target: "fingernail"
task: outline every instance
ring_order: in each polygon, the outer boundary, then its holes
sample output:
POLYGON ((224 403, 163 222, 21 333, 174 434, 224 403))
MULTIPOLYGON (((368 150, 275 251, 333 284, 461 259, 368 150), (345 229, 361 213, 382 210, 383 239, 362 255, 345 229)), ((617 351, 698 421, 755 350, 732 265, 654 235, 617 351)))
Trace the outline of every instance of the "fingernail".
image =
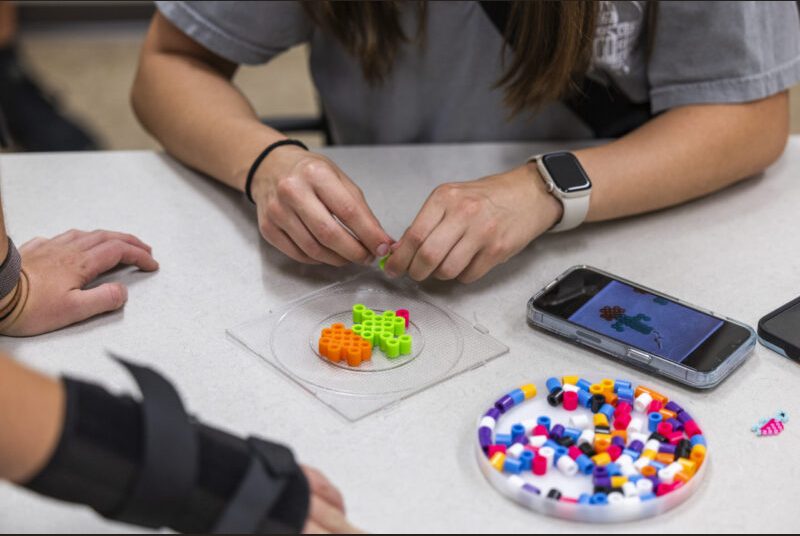
POLYGON ((373 256, 369 256, 363 263, 364 265, 369 266, 373 264, 375 262, 376 258, 373 256))
POLYGON ((386 255, 389 251, 389 246, 385 243, 381 243, 377 248, 377 255, 378 257, 382 257, 386 255))
POLYGON ((397 277, 397 274, 392 271, 387 269, 383 272, 388 276, 386 277, 392 278, 392 279, 397 277))
POLYGON ((399 242, 395 242, 391 245, 390 250, 393 252, 397 250, 400 246, 400 242, 398 241, 399 242))

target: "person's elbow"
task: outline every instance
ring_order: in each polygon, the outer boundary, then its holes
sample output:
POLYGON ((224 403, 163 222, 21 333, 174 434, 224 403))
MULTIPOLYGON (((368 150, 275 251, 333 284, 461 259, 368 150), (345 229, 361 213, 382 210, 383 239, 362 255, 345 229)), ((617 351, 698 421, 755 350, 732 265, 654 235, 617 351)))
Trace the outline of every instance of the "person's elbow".
POLYGON ((788 91, 784 91, 775 95, 745 105, 751 108, 749 116, 750 129, 746 129, 747 144, 750 155, 751 174, 759 173, 777 161, 783 153, 788 142, 790 131, 790 119, 788 91))

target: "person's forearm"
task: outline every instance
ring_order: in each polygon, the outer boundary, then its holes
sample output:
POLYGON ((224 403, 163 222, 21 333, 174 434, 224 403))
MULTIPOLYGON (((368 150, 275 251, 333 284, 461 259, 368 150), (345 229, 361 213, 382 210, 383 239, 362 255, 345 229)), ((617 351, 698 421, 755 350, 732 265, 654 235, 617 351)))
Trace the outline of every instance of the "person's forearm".
POLYGON ((788 98, 785 92, 763 100, 745 104, 687 106, 668 111, 626 136, 608 144, 574 152, 593 181, 591 204, 587 221, 606 220, 650 211, 674 205, 708 194, 761 171, 777 159, 783 151, 788 135, 788 98))
POLYGON ((64 410, 64 394, 62 384, 58 381, 30 370, 6 356, 0 355, 0 434, 0 479, 7 479, 16 482, 25 482, 43 468, 51 456, 60 436, 64 410))
POLYGON ((261 123, 247 100, 230 81, 236 66, 223 61, 211 66, 207 58, 192 57, 186 50, 193 44, 179 41, 173 44, 165 41, 176 40, 175 36, 165 36, 167 21, 157 14, 143 50, 138 71, 132 92, 132 105, 142 124, 160 141, 167 151, 189 165, 239 190, 243 189, 249 167, 262 149, 285 136, 261 123))

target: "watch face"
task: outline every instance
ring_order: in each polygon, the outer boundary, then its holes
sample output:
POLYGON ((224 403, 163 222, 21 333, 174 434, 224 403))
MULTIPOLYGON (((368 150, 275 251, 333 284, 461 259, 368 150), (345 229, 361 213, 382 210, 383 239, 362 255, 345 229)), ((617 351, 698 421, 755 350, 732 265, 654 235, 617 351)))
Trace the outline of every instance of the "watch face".
POLYGON ((568 193, 591 189, 591 182, 577 159, 574 155, 568 152, 558 152, 544 155, 542 160, 553 181, 559 190, 568 193))

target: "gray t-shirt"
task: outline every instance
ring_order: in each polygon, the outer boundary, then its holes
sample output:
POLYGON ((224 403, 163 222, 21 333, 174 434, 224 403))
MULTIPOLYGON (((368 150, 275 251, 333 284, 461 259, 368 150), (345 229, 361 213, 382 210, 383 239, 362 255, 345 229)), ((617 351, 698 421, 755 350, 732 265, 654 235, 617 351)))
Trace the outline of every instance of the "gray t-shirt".
MULTIPOLYGON (((535 114, 524 113, 511 117, 503 102, 503 90, 494 86, 504 71, 500 60, 504 40, 477 2, 429 2, 423 47, 413 42, 403 46, 387 80, 374 87, 363 78, 358 61, 347 53, 334 37, 314 26, 299 3, 292 2, 183 1, 157 3, 163 15, 194 40, 215 53, 237 64, 263 64, 295 44, 310 43, 310 70, 337 143, 350 144, 483 141, 587 138, 592 132, 566 105, 556 102, 546 105, 535 114)), ((688 104, 746 102, 773 95, 800 81, 800 23, 796 2, 659 2, 651 54, 647 57, 647 2, 603 2, 595 36, 592 79, 612 82, 634 102, 649 102, 653 113, 688 104)), ((417 21, 415 6, 409 5, 400 15, 408 36, 416 35, 417 21)))

